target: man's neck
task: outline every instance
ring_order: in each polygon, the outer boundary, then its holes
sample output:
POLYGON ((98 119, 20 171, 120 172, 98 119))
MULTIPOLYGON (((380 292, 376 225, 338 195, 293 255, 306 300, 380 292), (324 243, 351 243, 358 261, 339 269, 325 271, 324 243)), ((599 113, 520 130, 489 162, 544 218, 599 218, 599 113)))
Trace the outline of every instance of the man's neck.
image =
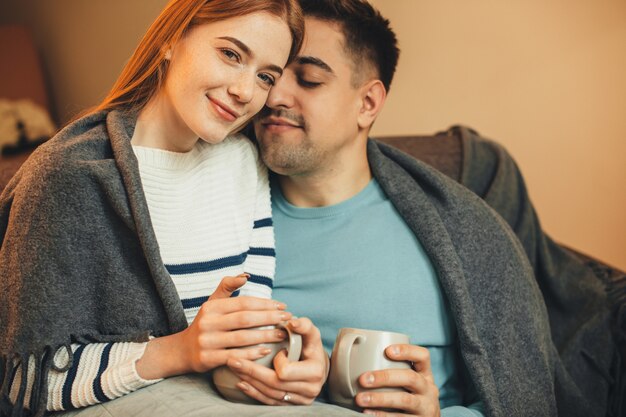
POLYGON ((331 165, 310 174, 293 176, 277 175, 284 198, 291 204, 300 207, 323 207, 340 203, 354 196, 364 189, 370 181, 372 176, 367 158, 366 146, 362 146, 358 155, 351 154, 350 157, 339 158, 331 165))

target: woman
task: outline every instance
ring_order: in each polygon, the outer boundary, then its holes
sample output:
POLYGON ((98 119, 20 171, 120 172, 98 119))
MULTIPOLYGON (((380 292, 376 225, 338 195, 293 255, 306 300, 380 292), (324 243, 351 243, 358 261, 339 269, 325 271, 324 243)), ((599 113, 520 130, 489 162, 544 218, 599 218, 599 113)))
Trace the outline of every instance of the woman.
POLYGON ((284 336, 271 331, 237 329, 275 324, 291 317, 282 304, 270 300, 274 263, 273 236, 267 175, 251 142, 236 133, 263 105, 271 87, 302 42, 303 20, 296 0, 171 0, 147 32, 106 99, 95 109, 66 127, 33 154, 0 196, 0 407, 1 414, 76 408, 112 399, 172 375, 208 371, 232 357, 255 359, 267 354, 266 350, 245 346, 279 340, 284 336), (226 298, 239 288, 244 297, 226 298))

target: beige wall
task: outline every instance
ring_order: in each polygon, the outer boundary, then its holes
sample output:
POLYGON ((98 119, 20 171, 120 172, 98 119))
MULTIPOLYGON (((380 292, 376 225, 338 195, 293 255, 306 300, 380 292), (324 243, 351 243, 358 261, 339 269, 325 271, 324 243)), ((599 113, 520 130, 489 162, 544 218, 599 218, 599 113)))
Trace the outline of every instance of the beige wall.
POLYGON ((626 2, 622 0, 510 0, 506 1, 484 0, 461 1, 455 0, 373 0, 398 33, 402 51, 399 68, 385 108, 374 128, 374 134, 431 133, 456 123, 470 125, 481 133, 504 144, 520 165, 544 227, 553 238, 626 270, 626 2))
MULTIPOLYGON (((623 0, 469 0, 372 0, 390 20, 398 33, 403 51, 399 70, 385 109, 373 130, 376 135, 430 133, 457 123, 463 123, 504 144, 517 160, 526 178, 530 193, 545 228, 556 239, 622 268, 626 269, 626 149, 626 4, 623 0)), ((42 52, 58 119, 64 122, 76 111, 96 103, 107 91, 143 33, 167 0, 1 0, 0 5, 0 22, 25 22, 32 28, 42 52)))

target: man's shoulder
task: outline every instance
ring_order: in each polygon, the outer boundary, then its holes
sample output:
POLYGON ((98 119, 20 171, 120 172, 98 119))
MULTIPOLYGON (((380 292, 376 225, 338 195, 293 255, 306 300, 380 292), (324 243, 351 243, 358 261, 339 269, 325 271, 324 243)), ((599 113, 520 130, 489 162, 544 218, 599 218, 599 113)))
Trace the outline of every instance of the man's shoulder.
MULTIPOLYGON (((368 151, 368 157, 373 174, 386 194, 395 205, 406 213, 404 218, 411 217, 413 213, 420 215, 417 207, 429 206, 436 209, 430 213, 436 214, 453 234, 468 233, 475 229, 490 230, 508 241, 512 235, 506 224, 492 208, 472 190, 429 165, 397 149, 385 144, 371 142, 368 151)), ((489 141, 478 137, 469 139, 478 146, 490 149, 489 141), (479 144, 484 140, 485 144, 479 144)))
POLYGON ((516 180, 520 174, 516 162, 504 145, 494 140, 490 139, 467 127, 458 127, 457 131, 461 142, 463 156, 462 161, 462 167, 459 180, 463 185, 482 197, 484 197, 489 189, 493 186, 495 180, 503 181, 516 180))
POLYGON ((516 181, 520 174, 516 163, 511 155, 503 145, 481 134, 476 130, 470 127, 461 125, 455 125, 447 129, 432 135, 411 135, 399 137, 384 137, 379 140, 371 141, 371 146, 380 150, 387 156, 397 162, 410 165, 415 163, 411 158, 421 161, 460 183, 480 196, 484 196, 496 178, 500 181, 516 181))

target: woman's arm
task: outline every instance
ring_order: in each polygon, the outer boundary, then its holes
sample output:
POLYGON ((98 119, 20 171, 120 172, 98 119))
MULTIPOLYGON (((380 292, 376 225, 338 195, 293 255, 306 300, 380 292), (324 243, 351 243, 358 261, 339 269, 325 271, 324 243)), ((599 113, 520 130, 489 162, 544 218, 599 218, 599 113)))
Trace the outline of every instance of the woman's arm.
MULTIPOLYGON (((148 343, 125 343, 116 343, 71 344, 73 355, 72 365, 67 371, 61 372, 51 369, 48 375, 48 396, 46 410, 51 411, 60 411, 84 407, 114 399, 161 380, 159 379, 148 380, 140 377, 137 373, 135 366, 136 361, 142 356, 148 343)), ((29 404, 34 381, 34 360, 31 356, 26 386, 25 404, 29 404)), ((12 401, 16 401, 23 376, 22 371, 23 367, 19 367, 12 381, 10 397, 12 401)), ((68 362, 68 352, 64 347, 55 352, 54 363, 61 366, 68 362)))
MULTIPOLYGON (((225 277, 214 293, 204 305, 190 326, 182 332, 158 338, 152 338, 149 342, 141 343, 122 342, 114 343, 72 344, 73 360, 70 368, 62 372, 51 370, 48 375, 48 397, 46 409, 50 411, 60 411, 84 407, 118 398, 170 376, 193 372, 203 372, 225 363, 230 358, 255 360, 267 354, 263 348, 245 348, 245 346, 258 343, 280 341, 285 336, 274 331, 243 331, 238 329, 277 323, 291 317, 290 313, 284 311, 284 305, 271 300, 248 297, 229 298, 231 294, 246 282, 246 276, 225 277), (260 314, 249 314, 254 310, 260 314)), ((31 358, 28 368, 24 403, 29 404, 34 381, 35 360, 31 358)), ((14 402, 17 398, 23 375, 21 365, 17 370, 11 383, 10 399, 14 402)), ((64 347, 55 352, 54 364, 60 367, 68 363, 68 352, 64 347)))
POLYGON ((245 272, 250 275, 248 283, 245 287, 243 294, 265 298, 271 298, 276 261, 274 232, 271 208, 270 189, 267 169, 256 154, 256 176, 257 180, 256 187, 252 228, 248 244, 249 248, 243 267, 245 272))
MULTIPOLYGON (((238 297, 216 298, 212 296, 202 306, 190 326, 179 333, 151 340, 147 345, 145 353, 137 363, 137 372, 143 379, 155 379, 193 372, 204 372, 225 364, 229 358, 255 360, 269 354, 269 349, 255 345, 282 341, 287 335, 281 330, 249 330, 254 327, 276 325, 291 318, 291 313, 284 311, 287 306, 274 300, 242 296, 238 297)), ((224 285, 225 279, 219 285, 224 285)))

